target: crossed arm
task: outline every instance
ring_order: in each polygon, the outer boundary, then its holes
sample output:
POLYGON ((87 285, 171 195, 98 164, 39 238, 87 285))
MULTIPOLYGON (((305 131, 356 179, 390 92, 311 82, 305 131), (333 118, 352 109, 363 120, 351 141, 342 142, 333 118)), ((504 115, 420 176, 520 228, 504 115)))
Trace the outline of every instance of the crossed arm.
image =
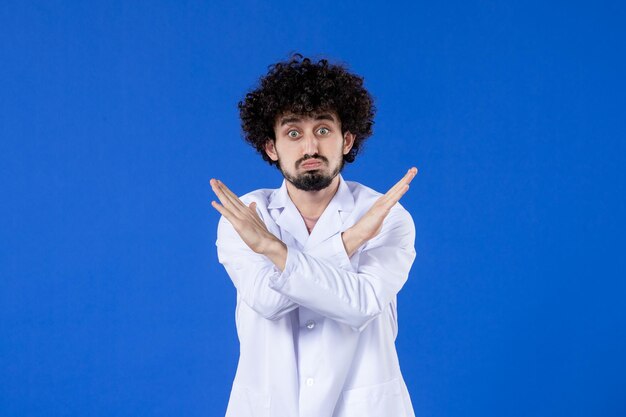
POLYGON ((355 225, 325 242, 327 256, 319 256, 288 247, 268 230, 256 211, 256 202, 246 205, 220 181, 211 180, 211 184, 222 204, 211 202, 223 216, 218 227, 218 255, 246 303, 267 318, 273 319, 302 305, 361 331, 368 322, 383 310, 404 283, 415 256, 414 246, 414 227, 409 215, 403 209, 391 210, 406 191, 417 170, 413 168, 384 195, 379 198, 369 210, 355 225), (364 244, 357 273, 338 266, 349 264, 349 257, 364 244), (394 213, 386 224, 383 231, 383 222, 390 212, 394 213))

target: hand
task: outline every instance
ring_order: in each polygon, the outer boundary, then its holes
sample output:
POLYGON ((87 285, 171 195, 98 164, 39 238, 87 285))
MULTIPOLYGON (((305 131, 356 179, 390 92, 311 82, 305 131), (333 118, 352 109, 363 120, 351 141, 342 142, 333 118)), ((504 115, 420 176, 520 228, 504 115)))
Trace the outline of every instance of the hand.
POLYGON ((275 236, 269 232, 266 226, 256 211, 256 204, 254 201, 247 206, 230 190, 221 181, 211 178, 210 183, 213 190, 219 199, 222 205, 214 201, 211 202, 212 206, 219 212, 229 221, 245 243, 256 253, 263 253, 268 247, 272 243, 277 240, 275 236))
MULTIPOLYGON (((345 232, 350 232, 349 236, 358 236, 359 246, 363 244, 376 236, 382 228, 383 221, 392 208, 406 192, 409 188, 409 184, 418 172, 417 168, 414 167, 409 170, 405 176, 388 191, 385 195, 381 196, 359 221, 345 232)), ((346 248, 349 253, 354 248, 346 248)))

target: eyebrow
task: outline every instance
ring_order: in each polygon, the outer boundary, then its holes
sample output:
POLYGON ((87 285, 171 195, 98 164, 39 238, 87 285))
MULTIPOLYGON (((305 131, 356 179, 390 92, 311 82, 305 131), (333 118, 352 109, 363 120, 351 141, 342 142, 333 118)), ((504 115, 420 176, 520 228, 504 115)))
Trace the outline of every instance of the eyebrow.
MULTIPOLYGON (((282 126, 289 123, 297 123, 302 121, 302 119, 298 117, 286 117, 281 119, 280 126, 282 126)), ((327 113, 322 113, 324 114, 315 115, 314 120, 326 120, 333 121, 334 123, 335 120, 331 114, 327 113)))

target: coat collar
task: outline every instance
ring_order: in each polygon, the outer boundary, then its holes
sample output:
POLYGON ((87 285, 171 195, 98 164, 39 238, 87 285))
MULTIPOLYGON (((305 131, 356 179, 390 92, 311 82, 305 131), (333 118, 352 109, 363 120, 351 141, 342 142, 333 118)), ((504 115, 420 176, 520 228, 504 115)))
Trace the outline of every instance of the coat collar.
POLYGON ((280 213, 276 219, 276 223, 283 229, 290 233, 303 246, 305 250, 323 241, 337 233, 345 230, 343 225, 348 216, 354 210, 354 198, 347 184, 344 180, 340 173, 339 175, 339 185, 337 191, 320 217, 314 227, 310 236, 307 230, 303 219, 288 193, 285 178, 280 188, 271 193, 268 209, 281 209, 280 213))

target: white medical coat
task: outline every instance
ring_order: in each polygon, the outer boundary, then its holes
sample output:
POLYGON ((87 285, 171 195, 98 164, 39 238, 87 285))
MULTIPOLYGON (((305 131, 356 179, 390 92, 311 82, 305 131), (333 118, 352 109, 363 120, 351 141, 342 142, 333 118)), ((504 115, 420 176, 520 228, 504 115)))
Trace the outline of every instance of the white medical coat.
POLYGON ((279 189, 260 189, 239 197, 246 205, 257 202, 257 211, 270 232, 288 246, 286 264, 282 272, 265 256, 251 251, 224 216, 219 219, 216 243, 219 261, 223 264, 237 291, 235 319, 240 346, 240 356, 226 413, 226 417, 414 417, 411 400, 400 370, 395 344, 398 329, 396 303, 396 295, 406 281, 416 254, 414 249, 415 227, 410 215, 398 202, 390 211, 379 234, 360 248, 348 259, 340 234, 359 220, 382 194, 356 182, 346 181, 340 176, 339 188, 309 235, 303 219, 288 195, 285 179, 279 189))

